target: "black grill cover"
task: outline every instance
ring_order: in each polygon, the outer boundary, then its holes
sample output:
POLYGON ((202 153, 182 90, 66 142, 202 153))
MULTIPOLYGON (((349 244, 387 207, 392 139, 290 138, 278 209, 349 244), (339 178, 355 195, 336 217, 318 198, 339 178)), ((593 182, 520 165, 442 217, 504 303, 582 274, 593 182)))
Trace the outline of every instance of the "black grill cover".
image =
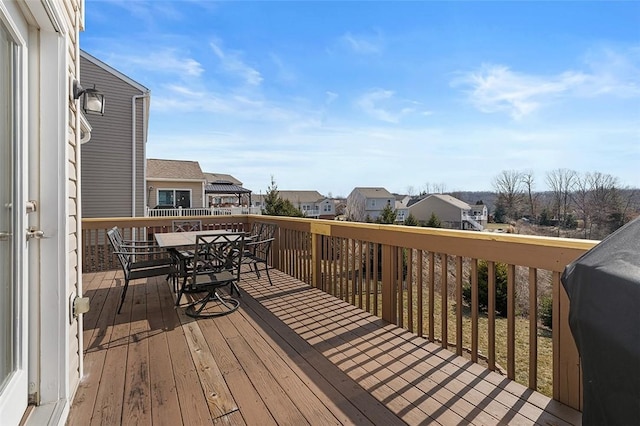
POLYGON ((637 218, 606 238, 574 262, 566 267, 562 276, 562 282, 570 300, 569 324, 581 358, 583 379, 583 425, 640 425, 640 218, 637 218))

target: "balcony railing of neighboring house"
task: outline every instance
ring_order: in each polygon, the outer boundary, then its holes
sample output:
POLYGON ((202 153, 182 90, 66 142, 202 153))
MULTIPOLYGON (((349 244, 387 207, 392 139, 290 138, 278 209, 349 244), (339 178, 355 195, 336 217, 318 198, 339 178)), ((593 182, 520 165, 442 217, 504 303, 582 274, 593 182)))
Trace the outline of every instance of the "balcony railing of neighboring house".
POLYGON ((235 215, 248 214, 259 215, 263 212, 260 207, 221 207, 199 208, 187 208, 179 207, 172 209, 164 209, 166 208, 159 209, 147 208, 147 217, 159 217, 182 216, 203 216, 207 215, 214 216, 235 215))
MULTIPOLYGON (((432 341, 492 370, 504 372, 508 379, 515 379, 535 390, 539 389, 538 354, 538 289, 543 285, 550 285, 553 303, 552 316, 552 398, 576 409, 582 410, 579 356, 568 325, 569 302, 559 280, 565 266, 595 245, 595 241, 515 235, 472 233, 465 231, 294 218, 246 216, 200 216, 204 228, 250 229, 252 223, 259 220, 275 223, 279 226, 273 246, 271 265, 287 274, 432 341), (507 341, 496 349, 496 272, 498 263, 506 264, 508 301, 505 331, 499 336, 507 341), (478 266, 481 259, 488 264, 488 314, 482 315, 478 309, 478 266), (529 317, 523 320, 516 314, 516 291, 527 293, 529 317), (463 283, 471 286, 472 308, 463 306, 463 283), (525 365, 516 364, 516 355, 523 352, 525 365), (526 344, 516 343, 516 336, 525 334, 526 344), (503 361, 498 362, 498 352, 506 354, 503 361), (486 332, 481 333, 480 322, 486 325, 486 332)), ((160 218, 83 219, 83 267, 86 272, 117 268, 105 239, 106 231, 114 226, 122 227, 126 235, 140 234, 152 237, 153 232, 166 232, 171 229, 171 220, 160 218)))
POLYGON ((319 209, 309 209, 307 210, 302 210, 303 215, 306 217, 312 218, 313 217, 319 217, 321 213, 319 209))

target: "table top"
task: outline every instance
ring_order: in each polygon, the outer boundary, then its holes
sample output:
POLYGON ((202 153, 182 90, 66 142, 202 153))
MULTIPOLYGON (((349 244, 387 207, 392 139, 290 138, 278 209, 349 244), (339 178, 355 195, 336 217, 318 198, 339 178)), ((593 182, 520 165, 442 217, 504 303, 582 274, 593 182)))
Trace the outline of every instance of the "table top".
POLYGON ((160 247, 166 248, 196 245, 196 236, 212 236, 230 233, 233 231, 223 230, 203 230, 201 231, 175 232, 161 233, 154 234, 156 241, 160 247))

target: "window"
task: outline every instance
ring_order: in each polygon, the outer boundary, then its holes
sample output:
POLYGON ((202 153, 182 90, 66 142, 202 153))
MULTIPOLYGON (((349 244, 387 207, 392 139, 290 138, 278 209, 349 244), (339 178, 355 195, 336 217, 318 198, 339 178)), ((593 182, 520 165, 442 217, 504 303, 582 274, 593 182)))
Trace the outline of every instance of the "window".
POLYGON ((187 208, 191 207, 191 190, 163 190, 158 190, 158 205, 180 207, 187 208))
POLYGON ((370 204, 372 206, 370 207, 375 207, 376 205, 376 200, 374 199, 372 199, 370 204))

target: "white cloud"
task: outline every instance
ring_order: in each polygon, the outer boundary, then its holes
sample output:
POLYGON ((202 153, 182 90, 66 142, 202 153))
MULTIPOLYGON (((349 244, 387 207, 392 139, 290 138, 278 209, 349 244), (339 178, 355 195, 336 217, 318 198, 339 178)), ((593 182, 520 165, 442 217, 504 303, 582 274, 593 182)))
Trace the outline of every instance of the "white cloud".
POLYGON ((263 79, 259 71, 244 63, 241 59, 241 52, 235 51, 224 51, 219 40, 215 40, 210 43, 210 46, 214 53, 220 60, 224 70, 243 79, 248 84, 254 86, 260 85, 263 79))
POLYGON ((391 123, 397 123, 399 120, 399 115, 388 111, 379 106, 380 102, 390 99, 394 96, 394 91, 377 89, 376 90, 366 93, 357 100, 357 105, 366 113, 379 120, 391 123))
POLYGON ((418 110, 420 103, 412 100, 397 98, 394 91, 381 89, 374 89, 359 97, 356 101, 356 105, 367 114, 379 120, 390 123, 399 123, 402 117, 412 114, 419 114, 425 116, 430 115, 431 111, 422 111, 418 110))
POLYGON ((325 104, 329 105, 330 104, 334 102, 339 96, 337 93, 329 91, 326 91, 325 94, 326 95, 325 104))
POLYGON ((466 87, 470 102, 479 110, 486 113, 503 112, 507 113, 514 119, 520 119, 560 98, 587 98, 607 95, 626 98, 640 96, 640 60, 639 49, 635 48, 623 54, 610 49, 597 49, 588 53, 585 59, 585 70, 570 70, 551 76, 528 74, 511 70, 508 66, 502 65, 484 64, 477 70, 465 73, 451 82, 454 87, 466 87))
POLYGON ((518 119, 530 114, 539 108, 542 102, 547 101, 550 97, 559 95, 568 91, 574 86, 582 83, 586 77, 579 74, 565 73, 553 78, 547 79, 537 76, 523 74, 511 71, 508 67, 501 65, 483 65, 480 70, 469 73, 453 82, 454 86, 462 85, 471 86, 468 92, 470 100, 476 108, 485 113, 506 112, 514 119, 518 119))
POLYGON ((348 32, 341 37, 342 44, 343 43, 356 53, 361 54, 377 54, 381 52, 383 47, 383 43, 379 35, 375 37, 371 37, 362 35, 354 35, 348 32))
POLYGON ((132 69, 140 68, 147 72, 177 74, 183 77, 199 77, 203 71, 202 65, 194 59, 178 53, 178 49, 164 49, 147 53, 146 55, 140 52, 133 54, 114 54, 110 62, 117 63, 119 68, 132 69))

